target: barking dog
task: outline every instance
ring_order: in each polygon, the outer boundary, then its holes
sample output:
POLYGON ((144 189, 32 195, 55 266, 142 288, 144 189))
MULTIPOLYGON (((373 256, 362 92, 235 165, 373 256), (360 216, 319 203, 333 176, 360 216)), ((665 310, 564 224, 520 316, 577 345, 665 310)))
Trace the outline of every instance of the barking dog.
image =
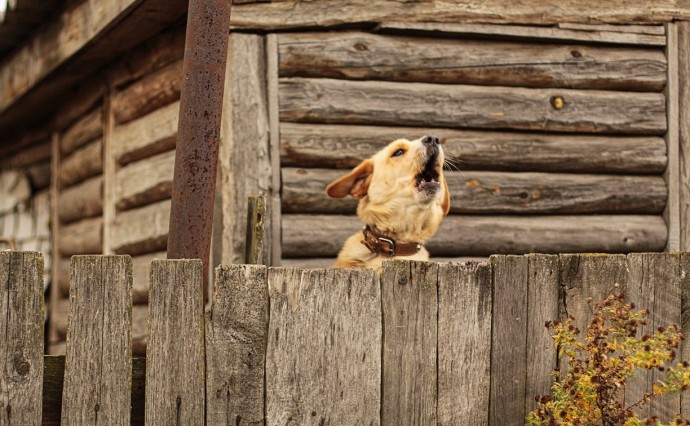
POLYGON ((444 154, 437 137, 425 136, 413 141, 402 139, 396 140, 370 158, 364 161, 347 174, 332 182, 326 189, 327 194, 334 198, 343 198, 350 195, 360 200, 357 213, 365 225, 363 230, 348 238, 339 254, 334 268, 365 267, 379 270, 384 260, 393 258, 413 260, 429 260, 429 253, 422 245, 436 233, 442 219, 448 213, 450 206, 450 197, 447 184, 443 174, 444 154))

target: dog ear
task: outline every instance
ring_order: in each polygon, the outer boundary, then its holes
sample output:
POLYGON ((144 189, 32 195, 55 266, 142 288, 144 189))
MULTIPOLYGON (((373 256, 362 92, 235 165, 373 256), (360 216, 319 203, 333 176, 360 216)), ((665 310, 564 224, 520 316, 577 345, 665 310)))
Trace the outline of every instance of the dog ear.
POLYGON ((442 203, 442 207, 444 214, 444 216, 448 214, 450 209, 450 195, 447 182, 444 176, 442 179, 444 195, 442 203))
POLYGON ((356 167, 348 174, 339 178, 327 186, 326 191, 328 195, 333 198, 343 198, 349 195, 361 200, 367 193, 373 171, 373 160, 367 159, 356 167))

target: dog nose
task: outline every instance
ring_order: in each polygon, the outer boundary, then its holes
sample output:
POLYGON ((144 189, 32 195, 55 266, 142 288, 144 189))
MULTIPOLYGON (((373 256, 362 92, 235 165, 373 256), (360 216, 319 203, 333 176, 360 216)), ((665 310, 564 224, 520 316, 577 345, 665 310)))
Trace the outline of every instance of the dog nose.
POLYGON ((422 139, 422 143, 428 145, 438 145, 439 143, 439 138, 438 138, 434 136, 426 136, 422 139))

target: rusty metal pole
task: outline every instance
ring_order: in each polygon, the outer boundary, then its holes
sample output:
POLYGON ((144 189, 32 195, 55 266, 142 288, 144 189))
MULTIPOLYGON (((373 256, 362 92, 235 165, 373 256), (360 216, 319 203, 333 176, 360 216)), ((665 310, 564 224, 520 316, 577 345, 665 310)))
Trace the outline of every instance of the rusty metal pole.
MULTIPOLYGON (((189 0, 185 47, 183 63, 178 135, 174 172, 167 255, 168 259, 197 258, 202 260, 204 267, 204 282, 207 283, 218 153, 228 41, 231 0, 189 0)), ((204 295, 207 290, 204 284, 204 295)))

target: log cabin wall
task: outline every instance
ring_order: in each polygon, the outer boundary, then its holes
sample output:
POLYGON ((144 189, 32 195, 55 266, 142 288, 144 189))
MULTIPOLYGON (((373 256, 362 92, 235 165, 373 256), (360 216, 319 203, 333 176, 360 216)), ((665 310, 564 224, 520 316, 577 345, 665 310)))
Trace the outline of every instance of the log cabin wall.
POLYGON ((325 197, 324 186, 394 139, 434 134, 445 140, 444 149, 453 162, 446 172, 452 196, 451 212, 427 248, 438 259, 480 257, 496 253, 612 252, 659 251, 672 247, 669 231, 677 235, 678 219, 669 213, 678 203, 669 199, 669 172, 669 147, 676 149, 671 158, 677 159, 677 103, 667 94, 674 78, 673 56, 665 52, 676 26, 622 26, 560 25, 548 27, 398 23, 378 26, 374 31, 348 30, 280 33, 268 35, 268 62, 275 54, 275 67, 268 69, 269 102, 276 111, 270 118, 278 132, 281 176, 282 263, 286 265, 328 266, 346 238, 362 226, 355 215, 356 199, 334 200, 325 197))

